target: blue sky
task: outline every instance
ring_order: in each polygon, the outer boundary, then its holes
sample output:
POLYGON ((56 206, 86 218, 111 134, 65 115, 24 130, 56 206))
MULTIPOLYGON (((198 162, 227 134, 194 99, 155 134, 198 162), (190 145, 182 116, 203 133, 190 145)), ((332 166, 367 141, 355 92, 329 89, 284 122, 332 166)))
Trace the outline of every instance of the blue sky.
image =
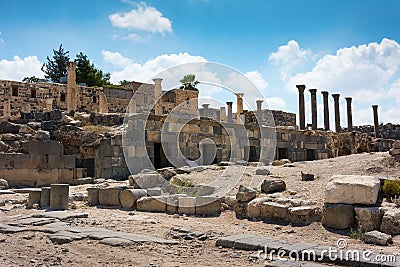
MULTIPOLYGON (((344 96, 353 96, 354 124, 372 124, 372 103, 380 106, 380 121, 400 123, 399 109, 400 101, 400 1, 326 1, 300 0, 254 1, 224 0, 169 0, 140 2, 123 0, 61 1, 2 0, 0 22, 0 79, 19 80, 26 76, 43 76, 40 69, 47 56, 62 43, 65 48, 70 51, 71 58, 81 51, 89 56, 96 66, 112 74, 112 81, 116 83, 122 79, 144 81, 163 69, 177 64, 198 61, 219 62, 238 70, 250 78, 263 94, 271 108, 297 112, 297 96, 295 84, 302 83, 311 88, 318 88, 319 124, 322 128, 322 90, 341 94, 341 108, 342 126, 347 125, 344 96)), ((235 96, 221 96, 206 88, 200 88, 202 97, 224 101, 235 96)), ((254 103, 255 97, 250 89, 242 88, 247 102, 254 103)), ((307 91, 306 98, 307 110, 306 121, 310 123, 309 106, 310 97, 307 91)))

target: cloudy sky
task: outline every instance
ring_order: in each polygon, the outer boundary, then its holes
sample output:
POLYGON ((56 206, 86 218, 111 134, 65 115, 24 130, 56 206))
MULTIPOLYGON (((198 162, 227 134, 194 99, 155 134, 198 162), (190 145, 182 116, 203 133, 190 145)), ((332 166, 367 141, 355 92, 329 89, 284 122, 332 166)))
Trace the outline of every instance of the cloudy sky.
MULTIPOLYGON (((272 0, 266 1, 246 0, 166 0, 141 2, 125 0, 48 1, 44 0, 2 0, 0 22, 0 79, 20 80, 26 76, 44 77, 40 69, 47 56, 62 43, 73 59, 82 50, 99 68, 111 73, 111 82, 116 83, 123 79, 145 81, 164 69, 178 64, 201 61, 221 63, 241 72, 253 82, 263 94, 270 108, 294 112, 298 110, 296 84, 305 84, 308 89, 318 88, 319 126, 323 127, 322 114, 322 90, 341 94, 341 109, 342 125, 346 126, 345 105, 344 97, 353 96, 353 119, 355 125, 372 124, 372 104, 379 104, 380 122, 400 123, 400 27, 400 1, 392 0, 381 1, 363 0, 350 1, 336 0, 272 0)), ((234 95, 223 95, 205 86, 199 91, 203 97, 223 101, 234 100, 234 95)), ((254 87, 243 85, 242 91, 247 102, 255 103, 254 87)), ((310 94, 306 92, 306 121, 311 123, 310 108, 310 94)), ((228 84, 239 83, 232 74, 228 84)), ((330 97, 331 113, 333 114, 332 98, 330 97)))

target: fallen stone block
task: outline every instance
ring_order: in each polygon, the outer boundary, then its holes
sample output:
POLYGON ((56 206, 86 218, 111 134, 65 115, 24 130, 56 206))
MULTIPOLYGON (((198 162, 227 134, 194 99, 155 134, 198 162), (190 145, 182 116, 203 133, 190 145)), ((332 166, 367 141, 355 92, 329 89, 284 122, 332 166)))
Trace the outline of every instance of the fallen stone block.
POLYGON ((315 208, 308 206, 303 206, 299 207, 295 207, 289 208, 290 220, 289 220, 291 224, 298 225, 306 225, 311 223, 315 221, 315 208))
POLYGON ((272 193, 279 192, 286 190, 286 185, 284 181, 280 179, 265 179, 262 184, 261 187, 261 191, 268 194, 272 193))
POLYGON ((160 174, 156 173, 140 173, 136 175, 132 175, 128 177, 129 181, 130 182, 128 183, 136 189, 160 188, 162 188, 167 182, 160 174))
POLYGON ((178 213, 181 214, 191 215, 195 215, 196 211, 196 197, 179 197, 178 200, 178 213))
POLYGON ((280 159, 282 160, 277 160, 273 161, 272 166, 282 166, 286 164, 290 163, 292 162, 288 159, 280 159))
POLYGON ((99 191, 99 204, 105 206, 120 206, 120 202, 119 197, 121 190, 121 188, 117 187, 111 187, 109 188, 100 188, 99 191))
POLYGON ((242 203, 238 202, 234 205, 233 209, 235 212, 236 218, 240 219, 244 219, 247 218, 247 211, 248 203, 242 203))
POLYGON ((232 209, 233 209, 233 208, 238 201, 235 196, 226 196, 223 198, 223 202, 228 205, 229 208, 232 209))
POLYGON ((154 212, 166 212, 167 206, 167 198, 162 196, 156 196, 154 197, 143 197, 137 200, 136 204, 137 210, 141 211, 154 212))
POLYGON ((2 187, 4 189, 8 189, 9 188, 9 184, 8 184, 7 180, 3 179, 0 179, 0 187, 2 187))
POLYGON ((256 171, 256 175, 269 175, 270 173, 270 167, 268 166, 262 166, 258 167, 256 171))
POLYGON ((325 198, 325 202, 328 203, 358 204, 367 205, 374 205, 377 201, 380 188, 380 182, 377 178, 370 176, 346 175, 335 175, 328 183, 326 187, 325 198))
POLYGON ((314 181, 314 174, 305 173, 301 172, 301 177, 302 181, 314 181))
POLYGON ((178 214, 178 208, 179 204, 178 201, 179 197, 185 197, 188 195, 182 194, 174 194, 167 197, 167 208, 166 212, 169 214, 178 214))
POLYGON ((347 229, 353 226, 354 224, 354 209, 352 205, 342 204, 325 204, 323 210, 322 225, 335 229, 342 230, 347 229))
POLYGON ((392 235, 396 235, 400 234, 400 209, 386 209, 382 218, 382 222, 380 227, 380 231, 384 233, 392 235))
POLYGON ((40 205, 41 195, 41 189, 32 189, 28 191, 30 192, 29 193, 27 207, 29 209, 34 208, 32 207, 36 204, 40 205))
POLYGON ((288 222, 289 220, 289 208, 290 206, 286 204, 280 204, 273 202, 265 202, 261 204, 261 206, 260 217, 265 220, 275 221, 284 222, 288 222))
POLYGON ((375 230, 374 231, 366 232, 363 237, 363 241, 368 244, 373 244, 382 246, 386 246, 389 244, 393 243, 392 238, 392 236, 375 230))
POLYGON ((268 197, 260 197, 254 199, 247 204, 246 218, 249 219, 253 219, 260 218, 261 212, 261 204, 270 200, 270 198, 268 197))
POLYGON ((382 220, 383 214, 383 210, 379 207, 354 207, 355 217, 356 223, 359 227, 365 231, 368 231, 379 230, 382 220))
POLYGON ((219 215, 221 211, 221 202, 219 198, 215 197, 199 196, 201 197, 196 197, 196 201, 195 214, 197 215, 212 216, 219 215))
POLYGON ((239 189, 236 195, 236 198, 239 202, 243 203, 248 202, 255 198, 257 193, 257 191, 253 189, 245 187, 246 186, 240 185, 239 189))
POLYGON ((95 206, 99 204, 99 188, 95 187, 89 187, 88 189, 87 187, 88 197, 88 202, 89 206, 95 206))
POLYGON ((162 190, 159 188, 149 188, 145 191, 147 191, 147 195, 150 196, 160 196, 162 194, 162 190))
POLYGON ((139 199, 148 195, 147 194, 146 190, 140 189, 126 189, 122 191, 119 196, 120 202, 122 207, 127 208, 131 208, 135 206, 138 199, 139 199))

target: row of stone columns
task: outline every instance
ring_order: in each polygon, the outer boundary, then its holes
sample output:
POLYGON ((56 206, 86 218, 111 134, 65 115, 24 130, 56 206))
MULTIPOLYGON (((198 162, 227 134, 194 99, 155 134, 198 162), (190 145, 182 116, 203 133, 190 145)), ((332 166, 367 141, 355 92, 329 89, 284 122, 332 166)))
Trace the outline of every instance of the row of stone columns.
MULTIPOLYGON (((299 116, 300 130, 306 130, 305 117, 305 104, 304 97, 305 85, 296 85, 299 95, 299 116)), ((309 89, 311 96, 311 103, 312 125, 312 129, 315 130, 317 129, 317 89, 309 89)), ((332 94, 334 101, 335 130, 337 132, 341 132, 340 117, 340 111, 339 100, 340 94, 332 94)), ((326 91, 322 91, 323 98, 324 114, 324 130, 330 130, 329 111, 329 106, 328 99, 329 93, 326 91)), ((346 97, 347 107, 348 131, 353 131, 352 116, 352 97, 346 97)))

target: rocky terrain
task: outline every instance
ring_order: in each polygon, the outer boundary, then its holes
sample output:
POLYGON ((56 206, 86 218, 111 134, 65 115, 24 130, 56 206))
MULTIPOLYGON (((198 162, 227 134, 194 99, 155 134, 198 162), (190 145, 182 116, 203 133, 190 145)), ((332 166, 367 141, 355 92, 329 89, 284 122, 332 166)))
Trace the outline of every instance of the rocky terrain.
MULTIPOLYGON (((335 247, 338 239, 342 238, 346 240, 349 249, 371 250, 376 253, 387 254, 398 254, 400 243, 399 235, 393 235, 393 243, 386 246, 379 246, 365 243, 360 239, 354 238, 354 233, 349 230, 334 230, 323 226, 319 220, 304 226, 295 226, 283 223, 268 223, 258 220, 238 219, 236 213, 226 204, 222 205, 224 211, 218 216, 208 217, 145 212, 119 207, 87 206, 87 188, 94 185, 79 185, 70 187, 70 213, 84 215, 68 218, 52 218, 44 220, 32 220, 44 212, 40 209, 25 209, 27 198, 26 190, 1 191, 0 232, 0 266, 52 266, 56 265, 69 266, 186 266, 195 264, 201 266, 301 266, 299 265, 278 265, 278 263, 261 260, 253 256, 255 252, 217 246, 216 242, 219 238, 234 234, 250 234, 295 243, 303 242, 335 247), (53 237, 48 231, 36 229, 47 221, 63 223, 64 239, 53 237), (93 228, 107 230, 120 238, 125 235, 129 240, 124 243, 116 242, 113 238, 105 240, 91 236, 87 231, 93 228), (67 229, 75 230, 73 241, 64 242, 67 229), (4 226, 14 221, 15 226, 26 230, 11 232, 4 226), (151 240, 157 238, 169 242, 148 242, 139 239, 145 237, 151 240)), ((400 165, 387 153, 364 153, 324 160, 293 163, 280 166, 271 166, 269 177, 278 177, 286 183, 286 191, 271 194, 271 198, 302 202, 313 207, 322 208, 325 196, 325 188, 332 175, 337 174, 368 175, 380 178, 400 179, 400 165), (314 174, 314 181, 302 181, 302 173, 314 174)), ((205 184, 218 177, 224 170, 218 167, 208 167, 200 171, 177 175, 179 178, 192 181, 197 184, 205 184)), ((248 186, 251 175, 256 172, 256 167, 249 166, 237 186, 227 196, 235 196, 240 185, 248 186)), ((120 186, 128 186, 128 181, 99 180, 97 185, 120 186)), ((394 204, 384 200, 382 206, 394 207, 394 204)), ((258 187, 257 196, 261 194, 258 187)))

